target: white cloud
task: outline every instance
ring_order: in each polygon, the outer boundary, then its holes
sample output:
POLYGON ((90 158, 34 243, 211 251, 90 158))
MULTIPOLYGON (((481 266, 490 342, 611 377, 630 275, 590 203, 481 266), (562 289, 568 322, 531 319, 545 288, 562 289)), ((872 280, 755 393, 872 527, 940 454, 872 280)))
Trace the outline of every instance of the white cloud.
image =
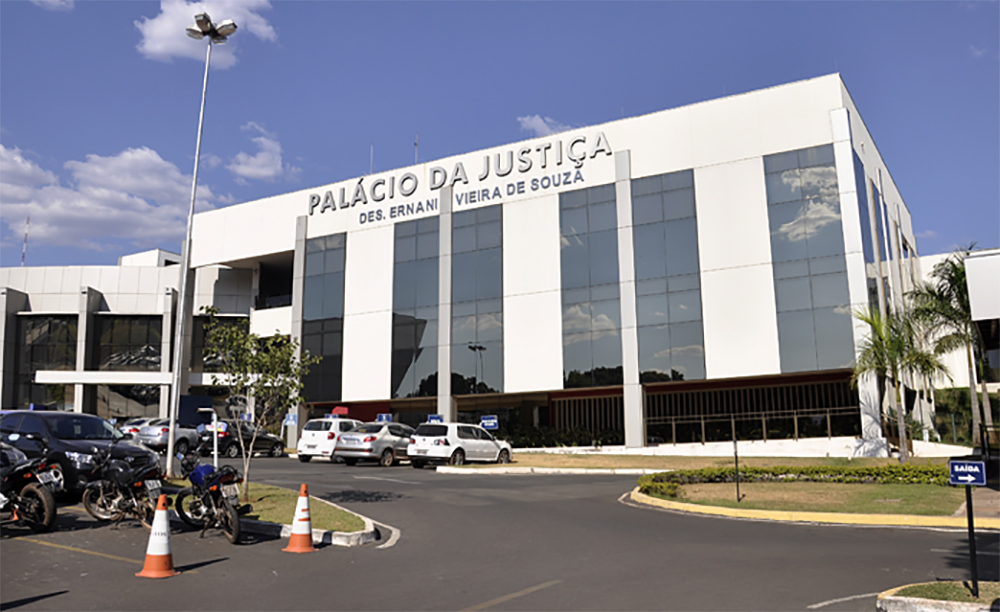
POLYGON ((44 9, 50 11, 68 11, 74 9, 74 0, 31 0, 31 3, 44 9))
POLYGON ((808 201, 799 211, 795 219, 780 226, 776 233, 790 242, 798 242, 814 236, 825 226, 839 221, 841 217, 840 213, 829 203, 813 201, 808 201))
POLYGON ((930 230, 924 230, 926 231, 915 233, 915 237, 923 239, 928 239, 937 238, 938 236, 937 232, 930 230))
POLYGON ((979 58, 985 55, 987 51, 987 47, 980 47, 969 44, 969 51, 974 58, 979 58))
POLYGON ((244 152, 238 153, 226 167, 230 171, 237 176, 237 182, 245 184, 247 179, 273 181, 283 177, 291 178, 296 176, 302 169, 283 163, 281 146, 275 135, 269 132, 254 122, 249 122, 240 129, 259 132, 260 136, 251 139, 260 149, 254 156, 244 152))
POLYGON ((533 132, 535 136, 546 136, 552 134, 569 130, 571 126, 564 125, 549 117, 542 117, 538 115, 532 115, 517 118, 522 131, 526 131, 533 132))
POLYGON ((212 65, 221 68, 227 68, 236 64, 235 49, 239 39, 249 33, 261 40, 274 41, 278 36, 269 22, 260 15, 259 11, 271 8, 269 0, 208 0, 196 2, 161 0, 160 14, 152 18, 145 17, 134 23, 142 34, 142 39, 137 48, 146 58, 168 62, 175 57, 204 60, 206 40, 195 40, 186 35, 185 28, 194 24, 194 16, 205 11, 216 23, 229 19, 236 22, 238 29, 225 45, 215 45, 213 49, 212 65))
MULTIPOLYGON (((85 161, 69 161, 64 166, 72 175, 71 186, 62 186, 55 174, 26 159, 21 150, 0 145, 0 218, 9 230, 3 241, 11 239, 27 217, 31 217, 31 238, 34 243, 64 247, 68 246, 101 251, 121 248, 114 242, 124 240, 136 248, 150 248, 183 238, 190 196, 191 176, 182 174, 175 165, 162 159, 156 152, 148 148, 128 149, 115 156, 88 155, 85 161)), ((227 200, 214 195, 208 187, 199 186, 197 210, 207 210, 227 200)))

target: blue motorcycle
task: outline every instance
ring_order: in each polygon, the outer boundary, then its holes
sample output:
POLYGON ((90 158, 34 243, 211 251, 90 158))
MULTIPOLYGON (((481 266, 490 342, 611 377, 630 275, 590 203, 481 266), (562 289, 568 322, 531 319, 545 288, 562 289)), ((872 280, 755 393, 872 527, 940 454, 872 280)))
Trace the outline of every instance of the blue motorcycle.
POLYGON ((192 486, 181 489, 177 495, 175 503, 176 512, 183 522, 192 527, 201 528, 201 538, 210 527, 217 526, 221 528, 229 541, 234 544, 239 542, 241 532, 240 517, 252 511, 251 504, 240 505, 238 501, 239 485, 244 480, 236 468, 226 465, 217 469, 211 465, 200 463, 203 444, 184 455, 177 454, 181 464, 182 474, 188 479, 192 486))

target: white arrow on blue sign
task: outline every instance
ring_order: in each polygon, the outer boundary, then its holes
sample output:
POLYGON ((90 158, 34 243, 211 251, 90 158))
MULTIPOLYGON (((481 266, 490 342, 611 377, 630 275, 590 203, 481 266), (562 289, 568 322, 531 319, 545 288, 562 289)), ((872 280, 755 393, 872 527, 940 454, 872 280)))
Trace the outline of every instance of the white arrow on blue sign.
POLYGON ((427 421, 429 423, 443 423, 444 421, 443 416, 438 414, 429 414, 427 421))
POLYGON ((391 413, 379 413, 377 416, 376 422, 392 422, 392 417, 391 413))
POLYGON ((955 460, 949 461, 950 484, 957 485, 986 486, 986 478, 985 463, 981 461, 955 460))

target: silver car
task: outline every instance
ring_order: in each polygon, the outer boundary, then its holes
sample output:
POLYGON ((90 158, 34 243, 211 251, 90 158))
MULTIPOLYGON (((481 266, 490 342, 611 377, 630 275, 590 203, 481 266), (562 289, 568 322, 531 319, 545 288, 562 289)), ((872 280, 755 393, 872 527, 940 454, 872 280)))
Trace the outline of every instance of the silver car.
MULTIPOLYGON (((167 449, 169 437, 169 419, 156 419, 141 427, 137 436, 133 436, 140 442, 151 449, 159 452, 167 449)), ((178 454, 186 454, 189 449, 194 448, 198 445, 199 434, 196 428, 186 427, 178 423, 175 430, 174 452, 178 454)))
POLYGON ((348 465, 354 465, 360 460, 378 461, 381 466, 386 467, 393 465, 400 459, 407 457, 407 446, 414 431, 411 427, 398 423, 389 423, 378 422, 363 424, 339 436, 333 456, 341 459, 348 465))

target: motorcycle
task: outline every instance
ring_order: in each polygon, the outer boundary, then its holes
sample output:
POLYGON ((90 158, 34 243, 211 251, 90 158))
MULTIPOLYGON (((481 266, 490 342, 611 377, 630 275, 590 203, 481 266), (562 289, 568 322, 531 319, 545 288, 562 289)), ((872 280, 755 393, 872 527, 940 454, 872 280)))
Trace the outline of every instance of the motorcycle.
POLYGON ((112 521, 115 528, 128 516, 138 519, 146 529, 151 528, 155 513, 157 502, 162 490, 162 474, 157 456, 153 455, 130 462, 112 457, 112 452, 118 440, 114 440, 106 449, 95 449, 93 474, 96 478, 85 487, 82 498, 85 509, 91 516, 101 521, 112 521))
POLYGON ((0 444, 0 475, 2 479, 0 486, 0 513, 3 524, 17 523, 25 525, 35 532, 45 532, 51 528, 56 518, 56 506, 52 489, 57 486, 57 480, 45 456, 29 460, 22 451, 6 443, 0 444))
POLYGON ((204 440, 199 446, 185 455, 178 454, 182 475, 187 477, 192 486, 181 489, 176 496, 175 509, 182 521, 192 527, 201 528, 201 538, 210 527, 219 526, 224 532, 229 542, 235 544, 239 542, 241 532, 240 517, 252 511, 251 504, 240 505, 238 501, 239 484, 243 482, 243 478, 237 469, 227 464, 217 469, 211 465, 200 463, 201 454, 206 445, 204 440))

